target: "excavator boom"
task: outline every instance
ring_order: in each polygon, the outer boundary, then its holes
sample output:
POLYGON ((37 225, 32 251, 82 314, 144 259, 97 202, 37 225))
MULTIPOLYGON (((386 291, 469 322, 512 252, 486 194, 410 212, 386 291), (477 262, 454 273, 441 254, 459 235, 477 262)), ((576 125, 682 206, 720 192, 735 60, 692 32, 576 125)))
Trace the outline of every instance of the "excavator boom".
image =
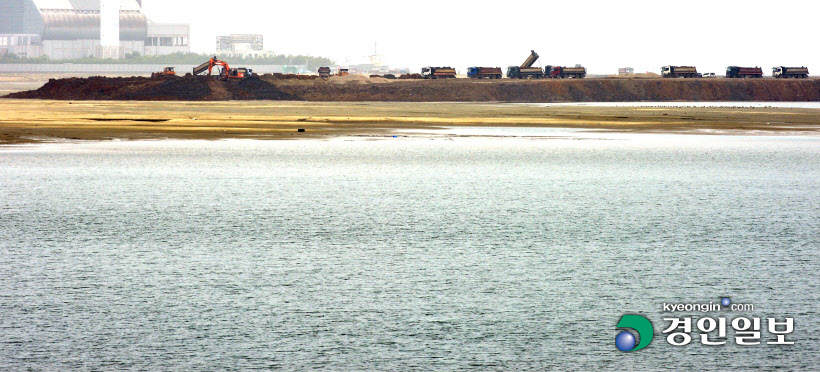
POLYGON ((193 74, 198 75, 205 72, 207 69, 208 75, 212 75, 212 71, 215 66, 221 66, 222 70, 220 73, 220 80, 237 79, 242 79, 253 76, 252 70, 247 68, 232 68, 225 62, 218 59, 215 56, 208 61, 198 66, 193 68, 193 74))
POLYGON ((208 61, 198 66, 193 68, 193 74, 196 75, 203 73, 206 69, 208 71, 208 75, 211 75, 213 67, 218 65, 224 68, 223 74, 227 74, 230 69, 229 65, 225 62, 220 60, 215 56, 208 61))

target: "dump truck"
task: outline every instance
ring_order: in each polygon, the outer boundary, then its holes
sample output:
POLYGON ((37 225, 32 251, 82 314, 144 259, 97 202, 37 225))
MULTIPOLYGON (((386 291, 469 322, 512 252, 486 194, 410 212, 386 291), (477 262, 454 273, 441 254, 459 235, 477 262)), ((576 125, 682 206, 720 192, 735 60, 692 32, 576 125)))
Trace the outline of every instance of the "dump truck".
POLYGON ((237 79, 242 79, 253 76, 252 70, 247 68, 232 68, 225 62, 220 60, 215 56, 208 61, 198 66, 193 68, 193 75, 198 75, 207 71, 210 76, 214 67, 220 66, 221 70, 219 76, 220 80, 237 79))
POLYGON ((156 72, 152 73, 151 77, 173 76, 175 76, 176 75, 174 67, 165 67, 162 72, 156 72))
POLYGON ((502 71, 500 67, 468 67, 467 71, 467 75, 469 78, 480 79, 484 78, 495 79, 501 79, 503 75, 502 71))
POLYGON ((539 55, 533 50, 531 50, 531 54, 527 58, 524 63, 519 66, 509 66, 507 72, 507 77, 510 78, 526 79, 529 78, 544 78, 544 72, 541 68, 537 67, 532 67, 538 59, 539 55))
POLYGON ((446 67, 423 67, 421 70, 421 75, 423 79, 437 79, 456 78, 456 70, 453 68, 448 66, 446 67))
POLYGON ((698 73, 696 67, 692 66, 665 66, 661 68, 661 73, 662 77, 667 78, 693 78, 702 77, 698 73))
POLYGON ((758 67, 749 67, 729 66, 726 70, 725 78, 763 78, 763 72, 762 68, 758 67))
POLYGON ((777 66, 772 68, 772 76, 776 78, 809 78, 809 72, 807 67, 793 67, 777 66))
POLYGON ((322 78, 329 78, 331 73, 331 71, 330 67, 319 67, 318 71, 318 75, 322 78))
POLYGON ((546 77, 551 78, 584 78, 586 75, 586 69, 580 65, 576 65, 575 67, 555 66, 549 66, 548 64, 545 68, 546 77))

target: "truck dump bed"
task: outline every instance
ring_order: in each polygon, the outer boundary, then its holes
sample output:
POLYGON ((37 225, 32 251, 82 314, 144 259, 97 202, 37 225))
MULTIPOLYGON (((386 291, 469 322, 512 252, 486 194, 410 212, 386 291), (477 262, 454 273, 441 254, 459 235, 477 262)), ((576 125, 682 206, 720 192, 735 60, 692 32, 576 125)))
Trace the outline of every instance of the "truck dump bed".
POLYGON ((696 67, 692 66, 672 66, 672 71, 675 73, 697 73, 697 71, 696 67))
POLYGON ((532 67, 534 63, 538 60, 539 56, 534 50, 531 50, 531 54, 520 67, 523 71, 524 69, 532 67))
POLYGON ((448 75, 456 75, 456 73, 455 69, 449 68, 436 68, 433 73, 433 75, 439 76, 448 75))
POLYGON ((478 67, 476 72, 480 75, 500 75, 503 73, 502 72, 501 68, 497 67, 478 67))
POLYGON ((786 67, 784 72, 787 74, 794 74, 807 75, 809 74, 808 69, 807 67, 786 67))
POLYGON ((587 70, 583 67, 564 67, 562 72, 569 74, 585 74, 587 70))
POLYGON ((208 61, 198 66, 193 68, 193 75, 197 75, 205 71, 209 68, 210 64, 210 61, 208 61))
POLYGON ((758 67, 741 67, 737 70, 739 74, 748 75, 761 75, 762 77, 763 73, 762 68, 758 67))

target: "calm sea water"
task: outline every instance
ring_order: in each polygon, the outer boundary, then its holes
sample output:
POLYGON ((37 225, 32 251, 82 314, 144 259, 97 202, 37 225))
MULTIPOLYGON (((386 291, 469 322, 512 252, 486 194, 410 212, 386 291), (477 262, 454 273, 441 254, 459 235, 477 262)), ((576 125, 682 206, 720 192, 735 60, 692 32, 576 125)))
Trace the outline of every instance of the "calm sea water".
POLYGON ((0 370, 188 370, 281 369, 378 370, 597 370, 689 370, 816 369, 820 363, 820 137, 766 137, 623 134, 575 135, 530 129, 531 137, 392 138, 383 140, 279 141, 172 141, 51 144, 0 149, 0 370), (737 346, 732 337, 725 346, 670 346, 661 332, 668 324, 661 308, 663 302, 718 302, 723 295, 755 307, 753 311, 706 315, 795 318, 794 346, 737 346), (655 341, 644 350, 624 354, 615 348, 616 322, 626 313, 642 314, 655 324, 655 341))

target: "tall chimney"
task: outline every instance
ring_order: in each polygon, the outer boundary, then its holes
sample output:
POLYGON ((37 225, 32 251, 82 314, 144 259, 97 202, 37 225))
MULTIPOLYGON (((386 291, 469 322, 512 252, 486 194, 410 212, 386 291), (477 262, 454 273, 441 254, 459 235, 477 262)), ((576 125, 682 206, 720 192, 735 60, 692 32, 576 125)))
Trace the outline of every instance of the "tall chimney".
POLYGON ((120 0, 101 0, 100 17, 100 44, 102 52, 101 58, 110 58, 119 59, 119 54, 120 38, 119 34, 120 6, 120 0))

